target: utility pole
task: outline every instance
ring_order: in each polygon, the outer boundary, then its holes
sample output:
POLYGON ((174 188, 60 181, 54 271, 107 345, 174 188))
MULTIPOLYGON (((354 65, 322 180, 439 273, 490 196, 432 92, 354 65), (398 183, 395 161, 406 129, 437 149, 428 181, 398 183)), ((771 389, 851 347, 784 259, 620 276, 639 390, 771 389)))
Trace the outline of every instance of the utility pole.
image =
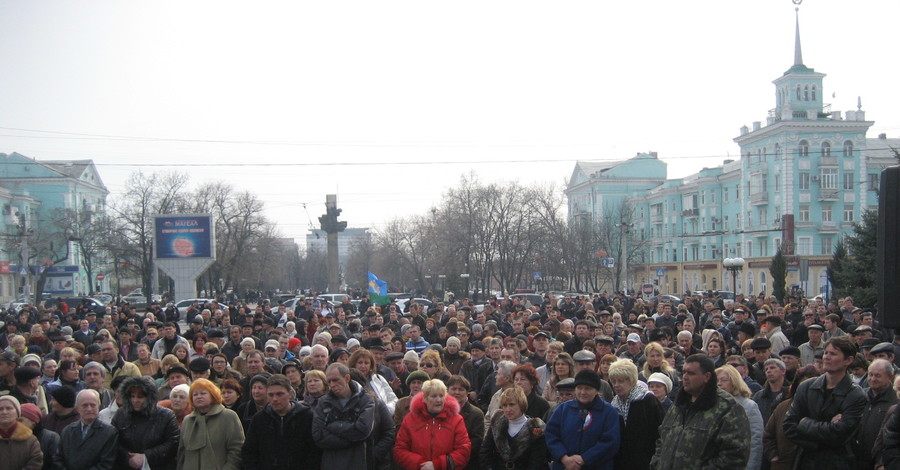
POLYGON ((337 208, 336 194, 328 194, 326 197, 326 213, 318 218, 322 229, 327 235, 327 252, 328 292, 336 292, 340 287, 340 274, 338 258, 338 233, 345 230, 347 226, 347 221, 339 222, 337 219, 343 209, 337 208))

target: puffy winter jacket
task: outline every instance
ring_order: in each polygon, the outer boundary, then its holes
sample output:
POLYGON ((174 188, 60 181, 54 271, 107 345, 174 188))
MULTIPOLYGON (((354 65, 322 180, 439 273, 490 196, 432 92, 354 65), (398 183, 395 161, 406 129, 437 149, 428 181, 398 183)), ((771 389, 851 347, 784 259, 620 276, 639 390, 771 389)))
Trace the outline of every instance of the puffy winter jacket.
POLYGON ((469 461, 471 450, 471 443, 463 417, 459 414, 460 404, 452 397, 446 394, 442 411, 433 417, 428 413, 424 398, 424 393, 420 393, 413 397, 410 408, 410 413, 403 419, 394 449, 395 462, 401 470, 418 470, 421 464, 431 460, 436 470, 448 470, 450 457, 454 468, 463 469, 469 461))
POLYGON ((144 454, 148 464, 153 470, 174 470, 176 466, 176 458, 180 432, 174 413, 170 410, 157 405, 157 388, 149 377, 130 377, 122 383, 125 398, 112 420, 112 426, 118 430, 118 451, 116 463, 116 469, 128 470, 132 467, 128 465, 129 452, 144 454), (140 410, 134 409, 129 398, 130 390, 139 388, 147 398, 140 410))

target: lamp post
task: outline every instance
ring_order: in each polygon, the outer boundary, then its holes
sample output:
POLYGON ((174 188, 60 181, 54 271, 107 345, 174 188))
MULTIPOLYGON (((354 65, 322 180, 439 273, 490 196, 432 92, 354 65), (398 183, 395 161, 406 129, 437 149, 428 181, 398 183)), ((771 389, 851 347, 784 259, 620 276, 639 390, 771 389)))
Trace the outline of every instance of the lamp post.
POLYGON ((736 277, 738 271, 742 271, 745 261, 742 257, 738 257, 736 258, 726 258, 723 260, 723 264, 726 269, 731 272, 733 281, 732 286, 735 296, 737 295, 736 277))

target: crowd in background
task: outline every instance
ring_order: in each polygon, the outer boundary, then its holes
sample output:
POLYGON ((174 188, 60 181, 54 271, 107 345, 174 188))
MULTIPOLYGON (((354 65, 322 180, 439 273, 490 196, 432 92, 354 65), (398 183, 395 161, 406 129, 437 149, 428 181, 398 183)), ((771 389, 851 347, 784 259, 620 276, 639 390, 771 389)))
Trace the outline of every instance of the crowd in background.
POLYGON ((97 311, 86 305, 28 305, 5 314, 0 341, 0 469, 210 469, 347 468, 432 470, 537 468, 582 469, 745 468, 749 470, 809 468, 900 469, 900 414, 895 412, 900 384, 897 376, 900 342, 849 298, 832 301, 788 297, 782 302, 765 295, 722 299, 710 291, 673 302, 620 294, 545 296, 539 305, 514 296, 477 305, 467 299, 372 306, 367 299, 330 302, 310 294, 290 309, 278 304, 208 301, 179 312, 173 304, 153 304, 140 311, 122 303, 97 311))

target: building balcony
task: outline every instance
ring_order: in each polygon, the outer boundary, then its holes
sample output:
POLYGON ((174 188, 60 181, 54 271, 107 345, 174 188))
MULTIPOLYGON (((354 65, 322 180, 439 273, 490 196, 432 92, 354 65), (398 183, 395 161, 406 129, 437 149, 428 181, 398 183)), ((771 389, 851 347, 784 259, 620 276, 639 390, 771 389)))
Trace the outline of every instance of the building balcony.
POLYGON ((686 209, 682 211, 682 216, 685 217, 697 217, 699 214, 699 209, 697 208, 693 208, 691 209, 686 209))
POLYGON ((839 197, 839 191, 836 189, 820 189, 818 201, 838 201, 839 197))
POLYGON ((655 224, 659 224, 663 223, 663 216, 661 215, 655 214, 650 216, 650 219, 651 223, 655 224))
POLYGON ((819 158, 819 167, 838 167, 838 157, 834 156, 828 156, 826 157, 824 156, 819 158))
POLYGON ((750 195, 750 202, 754 205, 758 205, 767 204, 768 200, 768 193, 764 192, 755 193, 750 195))
POLYGON ((838 232, 838 226, 837 222, 833 221, 824 221, 819 223, 819 232, 838 232))

